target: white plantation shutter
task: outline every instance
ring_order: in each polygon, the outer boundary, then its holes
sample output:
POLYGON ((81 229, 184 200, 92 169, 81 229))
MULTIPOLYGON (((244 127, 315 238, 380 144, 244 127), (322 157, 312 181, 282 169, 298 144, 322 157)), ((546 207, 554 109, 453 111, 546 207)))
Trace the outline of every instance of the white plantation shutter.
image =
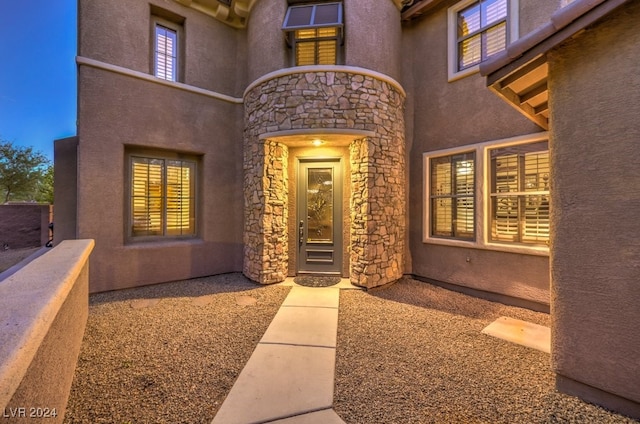
POLYGON ((505 49, 507 42, 507 34, 508 0, 480 0, 457 13, 458 37, 458 70, 462 70, 472 66, 476 65, 490 56, 505 49))
POLYGON ((132 163, 132 231, 133 236, 150 235, 162 235, 162 224, 163 200, 162 201, 164 165, 163 161, 154 159, 142 158, 133 158, 132 163))
POLYGON ((463 239, 474 239, 475 232, 475 153, 467 153, 431 159, 430 166, 431 171, 430 180, 430 197, 431 235, 442 237, 451 237, 463 239))
POLYGON ((160 24, 156 24, 155 31, 155 75, 159 78, 171 81, 176 81, 177 57, 177 32, 160 24))
POLYGON ((132 236, 194 235, 195 231, 195 163, 189 161, 157 159, 137 157, 131 157, 131 204, 132 236))
POLYGON ((514 242, 538 245, 548 245, 550 223, 549 214, 549 182, 550 170, 548 146, 548 141, 492 150, 491 157, 492 186, 491 191, 491 241, 514 242))

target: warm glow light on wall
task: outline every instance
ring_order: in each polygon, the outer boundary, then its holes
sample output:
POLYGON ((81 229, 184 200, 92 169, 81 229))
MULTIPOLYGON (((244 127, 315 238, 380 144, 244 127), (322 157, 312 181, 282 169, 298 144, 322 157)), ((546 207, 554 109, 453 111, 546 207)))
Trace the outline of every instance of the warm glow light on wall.
POLYGON ((324 141, 320 140, 321 139, 317 139, 312 141, 313 146, 317 146, 316 147, 320 146, 324 144, 324 141))

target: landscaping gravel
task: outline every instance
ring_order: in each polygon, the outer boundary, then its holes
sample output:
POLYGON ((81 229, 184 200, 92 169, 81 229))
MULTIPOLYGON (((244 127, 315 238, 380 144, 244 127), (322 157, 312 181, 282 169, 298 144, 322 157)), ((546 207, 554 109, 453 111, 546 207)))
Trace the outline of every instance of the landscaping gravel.
POLYGON ((289 291, 289 287, 264 287, 251 282, 237 273, 91 295, 89 317, 64 422, 73 423, 210 423, 233 384, 289 291))
POLYGON ((29 248, 19 249, 9 249, 5 250, 0 245, 0 272, 2 272, 17 264, 21 261, 26 258, 40 249, 40 247, 29 248))
POLYGON ((557 392, 554 388, 554 375, 551 370, 549 354, 501 340, 481 333, 483 328, 502 315, 547 326, 551 323, 549 315, 474 298, 410 279, 404 279, 387 289, 372 292, 342 291, 340 300, 334 409, 349 424, 370 423, 630 423, 635 421, 557 392))
MULTIPOLYGON (((548 354, 481 334, 481 330, 501 315, 549 326, 549 315, 473 298, 409 279, 404 279, 394 285, 377 291, 342 290, 340 300, 334 408, 347 424, 402 423, 630 423, 635 421, 555 391, 548 354)), ((66 423, 206 423, 211 421, 289 291, 289 287, 256 285, 239 274, 218 276, 99 294, 90 296, 90 315, 65 419, 66 423)))

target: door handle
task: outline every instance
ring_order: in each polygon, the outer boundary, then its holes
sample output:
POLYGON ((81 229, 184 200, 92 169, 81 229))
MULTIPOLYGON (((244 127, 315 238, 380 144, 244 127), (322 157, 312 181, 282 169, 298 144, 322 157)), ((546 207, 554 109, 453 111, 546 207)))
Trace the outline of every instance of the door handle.
POLYGON ((304 232, 304 222, 302 219, 299 224, 299 245, 301 245, 303 244, 304 232))

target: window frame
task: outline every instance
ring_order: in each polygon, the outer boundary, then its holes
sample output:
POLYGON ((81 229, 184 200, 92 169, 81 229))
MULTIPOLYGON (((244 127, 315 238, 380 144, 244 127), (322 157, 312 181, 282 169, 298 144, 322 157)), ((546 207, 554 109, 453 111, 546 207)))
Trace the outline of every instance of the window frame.
POLYGON ((125 182, 126 186, 125 193, 125 226, 124 233, 126 243, 133 243, 153 241, 164 241, 175 240, 194 239, 199 237, 199 227, 198 223, 200 214, 199 205, 201 195, 199 191, 200 187, 200 160, 198 156, 167 151, 168 152, 152 152, 148 150, 142 150, 136 149, 128 152, 125 156, 125 161, 126 177, 125 182), (154 160, 160 160, 164 162, 163 171, 162 200, 162 234, 152 235, 133 235, 134 212, 133 203, 133 164, 135 158, 154 160), (167 196, 166 161, 179 161, 188 163, 193 165, 193 174, 192 183, 193 187, 189 187, 192 198, 193 224, 193 231, 187 234, 167 234, 167 196))
POLYGON ((183 49, 184 32, 183 23, 175 22, 154 14, 151 17, 150 33, 151 37, 150 44, 150 74, 159 79, 169 82, 183 82, 184 58, 183 49), (175 51, 174 79, 168 79, 158 76, 157 69, 158 58, 157 45, 157 35, 156 31, 159 26, 173 32, 176 36, 175 51))
POLYGON ((319 47, 321 42, 327 41, 331 41, 335 42, 335 50, 334 63, 330 64, 321 64, 324 65, 335 65, 339 63, 340 40, 339 29, 336 30, 336 35, 326 37, 317 35, 317 31, 320 29, 329 28, 337 28, 335 27, 318 27, 314 28, 298 29, 290 32, 291 44, 292 46, 294 66, 310 66, 321 65, 319 62, 319 47), (298 44, 313 44, 314 50, 314 63, 310 64, 302 65, 298 63, 298 44), (298 31, 303 31, 305 30, 315 30, 317 36, 312 38, 301 38, 297 37, 298 31))
MULTIPOLYGON (((482 0, 463 0, 448 8, 447 14, 448 42, 447 41, 448 49, 447 55, 448 59, 448 81, 452 82, 479 72, 479 63, 460 70, 458 69, 459 57, 459 43, 457 30, 458 26, 458 13, 467 8, 475 3, 479 3, 482 0)), ((506 34, 506 47, 519 38, 519 0, 507 0, 507 10, 506 23, 507 27, 506 34)), ((490 26, 480 28, 476 33, 484 33, 490 26)))
POLYGON ((526 135, 478 143, 423 153, 423 196, 422 207, 423 211, 422 232, 422 241, 426 244, 453 246, 543 256, 549 256, 549 246, 524 244, 515 242, 491 241, 491 190, 492 174, 490 151, 496 149, 545 141, 549 141, 548 131, 526 135), (475 240, 468 240, 438 236, 432 236, 431 231, 431 171, 430 167, 431 159, 441 157, 471 152, 475 151, 475 240))
MULTIPOLYGON (((489 207, 488 224, 490 228, 488 235, 491 243, 514 243, 526 245, 549 245, 549 238, 544 242, 527 241, 527 224, 532 222, 527 217, 535 216, 536 226, 541 227, 539 218, 541 212, 546 209, 547 221, 546 226, 549 233, 550 169, 548 140, 539 142, 522 144, 517 146, 530 146, 534 149, 536 144, 547 143, 546 149, 506 153, 493 156, 494 151, 506 150, 513 146, 489 148, 487 153, 489 157, 490 184, 488 194, 489 207), (503 204, 503 217, 502 226, 506 225, 510 230, 497 235, 494 240, 494 224, 497 228, 500 224, 497 217, 499 209, 498 204, 503 204), (541 171, 536 165, 533 169, 527 166, 527 161, 535 156, 535 164, 546 164, 547 170, 540 176, 541 171), (506 161, 507 165, 499 163, 501 157, 506 161), (512 237, 514 240, 500 240, 500 238, 512 237), (515 221, 510 220, 509 215, 515 216, 515 221), (505 169, 498 169, 501 165, 505 165, 505 169), (515 214, 510 210, 515 207, 515 214), (504 180, 498 181, 500 175, 504 180), (529 184, 534 189, 528 189, 529 184)), ((532 237, 539 238, 538 234, 532 237)))
POLYGON ((451 199, 451 215, 449 216, 451 223, 451 230, 449 235, 436 234, 435 221, 430 220, 428 231, 430 237, 434 238, 452 240, 471 241, 475 241, 476 237, 476 207, 477 180, 476 169, 477 157, 475 149, 450 154, 433 156, 429 157, 428 163, 429 183, 428 189, 429 193, 429 202, 428 206, 430 216, 435 216, 434 212, 433 203, 441 199, 451 199), (472 155, 472 159, 465 159, 473 161, 472 180, 473 186, 472 195, 461 194, 453 187, 456 181, 456 177, 454 164, 464 161, 466 155, 472 155), (450 176, 451 192, 443 194, 437 193, 433 194, 431 185, 433 176, 433 163, 439 159, 445 159, 449 159, 448 163, 451 165, 449 170, 450 176), (472 235, 466 237, 458 233, 453 222, 458 220, 457 200, 469 198, 473 199, 472 235))
POLYGON ((285 32, 285 39, 292 52, 291 59, 291 65, 295 67, 302 66, 318 66, 319 58, 318 54, 320 42, 329 41, 335 42, 335 60, 331 65, 337 65, 342 63, 342 47, 344 44, 344 6, 341 0, 333 2, 312 3, 299 5, 295 4, 288 6, 281 30, 285 32), (319 6, 337 5, 338 18, 333 22, 319 23, 315 23, 316 10, 319 6), (314 49, 314 64, 302 65, 298 64, 297 49, 299 44, 310 44, 313 43, 314 49), (311 8, 309 22, 297 25, 290 25, 289 20, 292 10, 298 8, 311 8), (297 36, 298 31, 304 31, 307 30, 316 30, 316 37, 304 38, 297 36), (331 36, 322 36, 318 34, 318 30, 327 28, 335 28, 336 34, 331 36))

